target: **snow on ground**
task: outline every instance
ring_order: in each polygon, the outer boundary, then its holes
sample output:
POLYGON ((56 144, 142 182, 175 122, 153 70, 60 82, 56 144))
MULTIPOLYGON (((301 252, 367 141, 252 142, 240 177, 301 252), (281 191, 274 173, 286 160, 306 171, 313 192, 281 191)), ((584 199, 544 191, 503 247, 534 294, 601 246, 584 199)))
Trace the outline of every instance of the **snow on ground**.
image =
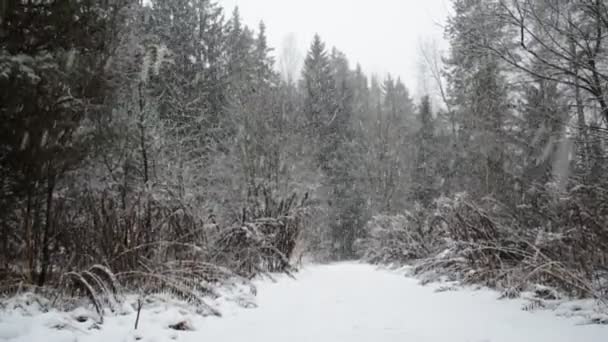
POLYGON ((224 315, 220 318, 192 315, 187 308, 168 303, 146 308, 142 311, 139 331, 133 331, 135 312, 115 317, 107 317, 102 328, 89 330, 93 321, 78 323, 72 318, 75 314, 46 313, 29 316, 18 313, 24 310, 0 313, 0 338, 8 341, 81 342, 132 341, 153 342, 175 341, 196 342, 206 341, 221 342, 257 341, 264 342, 281 341, 298 342, 302 341, 329 342, 383 341, 442 342, 601 342, 608 341, 608 325, 580 325, 581 319, 560 317, 551 311, 523 311, 521 307, 527 303, 522 300, 497 300, 498 293, 488 290, 460 289, 456 291, 437 291, 441 285, 420 286, 417 280, 389 271, 379 270, 369 265, 346 263, 322 266, 312 266, 299 273, 296 280, 281 276, 276 283, 265 281, 258 282, 257 308, 245 309, 233 302, 218 303, 224 315), (168 325, 186 321, 195 331, 174 331, 168 325))

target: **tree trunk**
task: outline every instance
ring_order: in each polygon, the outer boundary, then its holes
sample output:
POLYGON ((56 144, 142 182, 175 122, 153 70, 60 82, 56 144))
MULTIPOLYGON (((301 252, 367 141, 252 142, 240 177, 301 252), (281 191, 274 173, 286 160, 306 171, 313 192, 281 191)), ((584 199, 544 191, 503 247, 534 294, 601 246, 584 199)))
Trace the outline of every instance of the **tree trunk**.
MULTIPOLYGON (((140 144, 143 167, 144 177, 144 187, 147 194, 147 188, 149 185, 149 164, 147 151, 146 144, 145 129, 144 120, 145 103, 144 92, 144 84, 140 83, 138 88, 139 96, 139 118, 140 140, 140 144)), ((145 227, 148 234, 150 233, 151 225, 151 214, 150 199, 149 194, 146 198, 145 209, 146 213, 145 220, 145 227)))
POLYGON ((49 164, 48 171, 46 205, 46 213, 45 222, 42 239, 41 254, 41 263, 40 261, 41 268, 37 284, 41 287, 46 283, 50 262, 50 238, 53 221, 53 197, 55 186, 55 176, 51 166, 49 164))
POLYGON ((31 217, 32 207, 32 192, 31 187, 28 191, 26 203, 26 209, 24 215, 25 240, 26 244, 26 255, 28 270, 29 272, 30 282, 33 282, 35 273, 34 264, 34 254, 33 237, 31 217))

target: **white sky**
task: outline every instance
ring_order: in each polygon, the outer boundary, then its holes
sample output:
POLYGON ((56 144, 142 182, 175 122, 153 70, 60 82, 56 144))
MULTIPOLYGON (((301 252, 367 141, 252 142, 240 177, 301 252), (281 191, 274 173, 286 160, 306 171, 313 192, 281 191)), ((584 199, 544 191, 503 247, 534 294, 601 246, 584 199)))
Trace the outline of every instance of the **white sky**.
POLYGON ((275 55, 279 54, 287 36, 295 36, 301 55, 305 53, 314 34, 318 32, 329 48, 335 46, 346 54, 353 68, 358 61, 366 73, 373 73, 383 76, 388 72, 401 78, 412 92, 416 94, 420 41, 435 39, 441 46, 445 46, 443 40, 443 26, 451 5, 449 0, 374 0, 370 1, 356 0, 217 0, 225 9, 227 16, 231 15, 234 6, 238 4, 244 23, 257 29, 258 24, 262 19, 266 25, 270 45, 275 49, 275 55))

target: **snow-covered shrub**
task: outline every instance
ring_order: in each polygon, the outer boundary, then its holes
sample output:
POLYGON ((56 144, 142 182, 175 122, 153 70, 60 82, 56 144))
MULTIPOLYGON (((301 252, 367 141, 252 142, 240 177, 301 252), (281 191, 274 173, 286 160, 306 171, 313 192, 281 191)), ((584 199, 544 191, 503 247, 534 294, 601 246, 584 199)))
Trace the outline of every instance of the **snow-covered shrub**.
POLYGON ((501 272, 506 268, 512 267, 520 262, 525 251, 521 249, 523 241, 509 223, 500 216, 500 206, 489 198, 484 201, 485 206, 481 206, 469 200, 465 194, 460 194, 451 199, 444 198, 438 201, 438 215, 445 221, 444 230, 446 239, 445 250, 424 266, 427 270, 431 266, 435 266, 460 273, 461 278, 471 282, 482 282, 488 285, 494 285, 501 280, 501 272))
POLYGON ((603 288, 599 275, 608 251, 603 224, 594 217, 602 217, 601 210, 596 204, 593 209, 584 207, 586 197, 599 195, 592 190, 583 191, 576 187, 566 194, 557 195, 549 186, 534 190, 536 196, 513 209, 490 198, 475 202, 464 195, 438 201, 438 214, 445 223, 445 250, 439 254, 419 262, 415 270, 420 273, 439 272, 467 282, 479 283, 513 292, 537 288, 540 283, 574 296, 600 296, 603 288), (600 210, 592 214, 591 210, 600 210))
POLYGON ((566 193, 556 194, 549 185, 542 188, 533 189, 524 202, 513 207, 500 203, 489 197, 475 201, 465 194, 458 194, 451 198, 441 198, 435 201, 433 210, 417 209, 414 214, 391 216, 377 216, 368 223, 366 238, 358 241, 358 249, 361 256, 367 260, 377 263, 410 263, 414 265, 413 271, 421 276, 425 282, 437 280, 444 277, 469 283, 481 284, 505 290, 505 296, 513 296, 525 290, 535 291, 541 284, 555 292, 584 297, 606 297, 606 280, 605 263, 608 252, 608 237, 605 226, 608 210, 596 198, 603 195, 601 189, 593 189, 576 187, 566 193))
MULTIPOLYGON (((100 319, 109 312, 117 312, 128 293, 147 297, 159 294, 167 294, 193 305, 200 314, 221 315, 207 300, 219 297, 218 288, 236 283, 249 285, 253 294, 256 289, 249 283, 251 278, 261 273, 294 271, 290 261, 306 215, 306 202, 295 195, 283 200, 271 196, 267 191, 244 211, 243 222, 225 227, 210 220, 204 220, 186 203, 159 193, 143 193, 141 197, 132 198, 134 205, 128 210, 123 210, 108 190, 98 197, 97 190, 81 195, 79 202, 73 204, 60 215, 57 222, 63 225, 65 234, 57 236, 57 248, 55 260, 59 266, 51 268, 44 288, 29 286, 26 278, 16 275, 0 282, 0 290, 10 296, 23 291, 34 292, 47 299, 49 306, 68 310, 85 304, 95 311, 100 319), (96 260, 104 260, 103 264, 97 264, 96 260)), ((58 197, 56 205, 63 205, 64 197, 58 197)))
POLYGON ((407 228, 409 223, 406 217, 402 215, 392 216, 381 215, 373 217, 371 221, 367 224, 368 233, 368 237, 357 241, 357 249, 363 258, 374 263, 381 263, 404 262, 417 258, 410 249, 412 238, 407 228))
POLYGON ((303 219, 306 214, 305 199, 299 200, 295 194, 286 199, 274 199, 270 191, 263 191, 259 201, 254 201, 248 210, 244 211, 242 222, 222 231, 212 238, 210 242, 216 252, 211 256, 214 262, 226 266, 243 276, 250 277, 262 272, 289 272, 292 268, 290 262, 302 229, 303 219))
POLYGON ((412 212, 407 212, 401 215, 382 215, 374 216, 367 224, 365 237, 357 240, 356 245, 357 252, 361 258, 373 263, 403 263, 427 257, 435 250, 438 241, 434 239, 434 216, 425 211, 421 208, 417 208, 412 212))
POLYGON ((226 263, 237 272, 243 276, 252 277, 261 272, 274 272, 287 271, 291 268, 288 255, 291 249, 287 244, 291 244, 293 240, 288 239, 288 235, 294 234, 295 226, 277 219, 260 219, 255 222, 247 223, 230 228, 222 232, 214 244, 219 252, 217 260, 221 263, 226 263), (281 251, 282 246, 285 250, 281 251))

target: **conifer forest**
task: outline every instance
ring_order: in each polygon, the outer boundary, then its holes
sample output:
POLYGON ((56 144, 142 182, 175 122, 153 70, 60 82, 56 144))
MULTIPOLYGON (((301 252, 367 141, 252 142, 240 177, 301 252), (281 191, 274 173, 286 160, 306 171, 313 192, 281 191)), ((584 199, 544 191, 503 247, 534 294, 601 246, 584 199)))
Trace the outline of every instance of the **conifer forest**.
MULTIPOLYGON (((50 330, 69 332, 72 322, 94 321, 96 328, 81 336, 57 341, 89 341, 94 331, 114 331, 112 318, 127 315, 130 334, 150 332, 147 308, 162 305, 186 307, 197 317, 221 316, 226 311, 220 299, 253 308, 257 292, 262 315, 265 295, 281 295, 283 281, 307 284, 307 271, 322 278, 344 296, 375 273, 379 283, 397 269, 426 286, 445 284, 436 295, 462 296, 468 287, 485 289, 508 301, 526 298, 525 311, 550 310, 560 303, 589 303, 588 324, 574 335, 562 334, 563 341, 608 341, 608 251, 608 2, 604 0, 449 0, 450 13, 443 26, 446 49, 422 48, 418 53, 427 93, 413 90, 398 74, 376 74, 325 41, 322 32, 309 38, 300 64, 268 40, 271 25, 249 26, 238 8, 226 8, 212 0, 0 0, 0 312, 0 341, 43 341, 30 335, 11 335, 15 313, 35 305, 42 312, 88 312, 50 330)), ((392 334, 393 339, 360 332, 312 341, 452 341, 392 334)), ((169 331, 211 331, 194 318, 170 322, 169 331)), ((99 341, 148 341, 144 335, 104 335, 99 341)), ((453 341, 528 341, 498 334, 453 341)), ((325 295, 303 289, 288 295, 319 303, 325 295)), ((385 287, 369 280, 368 292, 355 297, 381 296, 385 287)), ((373 308, 368 314, 383 323, 383 308, 373 308)), ((296 304, 284 312, 307 319, 296 304)), ((149 341, 189 340, 187 334, 149 341)), ((553 325, 568 325, 554 317, 553 325)))

